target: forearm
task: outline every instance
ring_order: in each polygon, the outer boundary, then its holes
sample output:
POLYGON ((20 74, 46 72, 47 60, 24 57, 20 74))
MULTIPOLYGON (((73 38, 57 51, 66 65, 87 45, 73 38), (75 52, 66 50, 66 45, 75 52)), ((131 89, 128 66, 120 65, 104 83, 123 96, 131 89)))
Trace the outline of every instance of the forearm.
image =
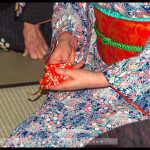
POLYGON ((93 79, 91 80, 94 80, 90 82, 92 83, 90 84, 92 84, 93 81, 93 83, 94 84, 90 86, 96 88, 103 88, 111 86, 110 85, 107 79, 101 70, 101 72, 100 72, 94 72, 93 75, 93 79))
POLYGON ((140 54, 130 58, 121 60, 108 67, 102 72, 104 73, 112 88, 114 89, 120 94, 127 100, 134 102, 135 104, 139 106, 144 110, 149 113, 150 111, 148 108, 149 106, 149 100, 150 94, 149 96, 150 90, 150 84, 149 80, 150 76, 150 38, 149 38, 146 44, 143 49, 143 50, 140 54))

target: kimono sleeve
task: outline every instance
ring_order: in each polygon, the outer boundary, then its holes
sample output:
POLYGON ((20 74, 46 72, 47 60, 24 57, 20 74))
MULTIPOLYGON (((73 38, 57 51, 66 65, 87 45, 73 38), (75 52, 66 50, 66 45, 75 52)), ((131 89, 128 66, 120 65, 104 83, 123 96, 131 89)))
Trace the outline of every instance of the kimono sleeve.
POLYGON ((126 99, 130 102, 132 102, 149 114, 149 118, 150 116, 150 36, 149 38, 142 50, 139 54, 133 57, 126 59, 121 60, 113 64, 103 71, 104 74, 112 87, 116 90, 126 99))
POLYGON ((87 36, 87 25, 88 23, 86 14, 88 7, 87 8, 87 3, 65 3, 67 2, 62 3, 58 2, 60 3, 55 3, 54 8, 54 10, 52 22, 53 26, 52 31, 53 29, 53 36, 52 34, 53 40, 53 44, 57 39, 57 38, 61 33, 66 32, 71 34, 76 40, 78 44, 80 50, 80 47, 81 49, 83 43, 87 36))

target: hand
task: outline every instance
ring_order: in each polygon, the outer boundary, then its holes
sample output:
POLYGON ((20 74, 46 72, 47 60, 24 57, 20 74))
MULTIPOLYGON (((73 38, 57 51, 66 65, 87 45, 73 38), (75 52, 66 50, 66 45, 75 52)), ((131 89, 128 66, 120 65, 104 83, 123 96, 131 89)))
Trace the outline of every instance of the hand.
POLYGON ((49 48, 39 28, 39 27, 38 23, 37 25, 33 25, 29 23, 26 23, 25 21, 24 25, 23 34, 24 36, 25 50, 23 54, 23 56, 27 56, 29 53, 31 57, 33 59, 41 59, 46 55, 49 53, 49 48))
MULTIPOLYGON (((93 72, 83 69, 70 69, 56 68, 55 72, 56 71, 59 74, 67 76, 69 76, 69 78, 61 83, 49 89, 54 90, 61 91, 68 90, 75 90, 91 88, 97 88, 108 87, 109 85, 109 83, 103 73, 104 72, 93 72)), ((77 68, 79 68, 78 66, 77 68)))
POLYGON ((55 49, 51 56, 50 60, 50 64, 56 64, 63 63, 69 61, 73 64, 74 64, 75 55, 75 51, 77 48, 77 44, 75 40, 70 34, 66 33, 62 33, 62 35, 61 33, 58 39, 58 44, 55 49))

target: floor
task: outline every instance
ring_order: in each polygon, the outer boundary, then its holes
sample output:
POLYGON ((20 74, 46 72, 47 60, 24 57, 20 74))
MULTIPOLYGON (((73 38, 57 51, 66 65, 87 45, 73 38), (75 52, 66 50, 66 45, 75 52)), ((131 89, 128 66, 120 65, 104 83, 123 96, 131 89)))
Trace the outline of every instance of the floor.
POLYGON ((5 140, 9 137, 11 133, 19 124, 25 120, 34 112, 41 106, 46 97, 47 93, 48 92, 43 92, 35 96, 31 96, 26 93, 29 92, 33 93, 39 89, 40 85, 39 86, 39 81, 42 77, 43 76, 45 71, 44 69, 44 65, 47 57, 41 60, 33 60, 29 57, 31 56, 24 57, 19 53, 14 53, 4 52, 0 51, 0 147, 2 147, 4 143, 5 140))

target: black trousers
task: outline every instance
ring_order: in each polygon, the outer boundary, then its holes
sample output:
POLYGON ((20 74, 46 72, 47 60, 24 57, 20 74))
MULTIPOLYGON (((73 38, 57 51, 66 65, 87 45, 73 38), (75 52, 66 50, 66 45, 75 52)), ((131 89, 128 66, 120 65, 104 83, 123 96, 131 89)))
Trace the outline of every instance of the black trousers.
MULTIPOLYGON (((25 49, 24 43, 23 30, 24 22, 17 19, 16 20, 15 7, 15 3, 0 3, 0 50, 14 50, 14 51, 23 53, 25 49)), ((50 46, 51 38, 51 22, 49 22, 40 25, 40 29, 48 45, 49 46, 50 46)), ((32 14, 30 14, 31 16, 32 18, 32 14)), ((34 9, 36 9, 35 7, 34 9)), ((28 13, 30 13, 29 11, 28 13)), ((35 20, 35 17, 34 18, 35 20)))

